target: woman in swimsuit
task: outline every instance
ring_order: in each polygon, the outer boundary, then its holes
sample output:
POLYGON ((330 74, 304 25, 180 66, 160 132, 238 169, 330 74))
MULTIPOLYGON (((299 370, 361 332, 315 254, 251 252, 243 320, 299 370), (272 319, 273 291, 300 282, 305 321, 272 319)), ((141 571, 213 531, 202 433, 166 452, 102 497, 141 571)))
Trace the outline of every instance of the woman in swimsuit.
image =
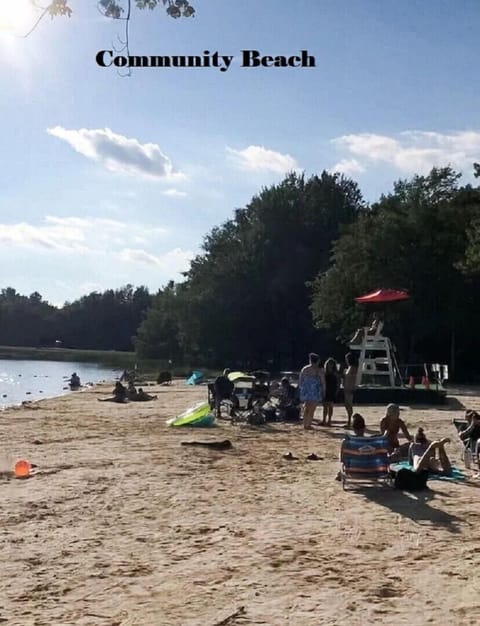
POLYGON ((426 470, 433 473, 447 475, 451 475, 452 471, 451 464, 445 450, 445 444, 451 441, 447 438, 438 441, 430 442, 426 437, 423 428, 419 428, 413 442, 409 448, 409 461, 413 467, 413 471, 418 472, 426 470), (435 457, 438 451, 438 458, 435 457))
POLYGON ((300 373, 299 380, 299 389, 300 401, 304 403, 303 422, 305 430, 310 430, 312 427, 313 416, 316 408, 322 401, 324 389, 323 372, 319 365, 320 357, 314 353, 310 353, 309 358, 309 364, 303 367, 300 373))

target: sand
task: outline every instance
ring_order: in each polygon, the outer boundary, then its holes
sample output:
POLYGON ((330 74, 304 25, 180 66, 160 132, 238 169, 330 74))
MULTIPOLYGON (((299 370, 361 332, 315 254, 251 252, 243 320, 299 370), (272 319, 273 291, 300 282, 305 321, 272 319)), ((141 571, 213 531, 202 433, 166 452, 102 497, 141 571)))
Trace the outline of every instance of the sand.
MULTIPOLYGON (((1 413, 1 540, 0 623, 28 626, 76 625, 229 626, 245 625, 294 626, 390 624, 435 625, 480 624, 480 587, 477 574, 480 563, 480 481, 470 480, 460 483, 432 481, 429 493, 407 494, 383 486, 346 493, 335 479, 344 412, 337 407, 334 428, 304 433, 298 425, 275 424, 263 429, 223 423, 215 429, 171 429, 164 421, 206 395, 205 387, 188 388, 179 382, 170 387, 147 387, 160 396, 155 402, 124 405, 97 402, 111 387, 88 390, 1 413), (179 446, 182 440, 230 438, 234 449, 223 452, 179 446), (13 479, 10 468, 19 456, 38 464, 39 472, 28 480, 13 479), (281 456, 291 450, 301 460, 287 462, 281 456), (316 452, 323 460, 306 461, 309 452, 316 452)), ((411 408, 402 413, 411 428, 424 424, 428 436, 456 436, 450 418, 463 416, 462 405, 480 409, 480 394, 460 389, 446 408, 411 408)), ((382 407, 361 407, 369 425, 378 425, 382 407)), ((453 460, 460 464, 460 445, 455 441, 448 447, 453 460)))

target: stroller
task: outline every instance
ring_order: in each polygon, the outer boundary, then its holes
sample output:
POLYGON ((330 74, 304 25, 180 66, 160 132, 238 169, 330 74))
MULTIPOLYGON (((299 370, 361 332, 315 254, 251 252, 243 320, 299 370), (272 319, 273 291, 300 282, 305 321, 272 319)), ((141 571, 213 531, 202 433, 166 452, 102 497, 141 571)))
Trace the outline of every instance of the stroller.
MULTIPOLYGON (((240 372, 234 372, 229 375, 229 379, 233 382, 234 388, 231 397, 220 400, 220 419, 225 414, 232 423, 245 422, 254 425, 264 424, 266 420, 262 407, 266 401, 267 397, 263 388, 259 389, 256 377, 244 374, 240 372)), ((208 400, 209 404, 212 409, 216 406, 215 387, 213 383, 208 384, 208 400)))

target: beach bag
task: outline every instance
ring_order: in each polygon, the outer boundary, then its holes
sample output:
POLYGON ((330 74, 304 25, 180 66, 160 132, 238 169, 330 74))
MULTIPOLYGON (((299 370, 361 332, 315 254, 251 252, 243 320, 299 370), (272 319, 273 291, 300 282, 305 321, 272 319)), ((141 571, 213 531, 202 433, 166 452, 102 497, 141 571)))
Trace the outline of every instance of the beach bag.
POLYGON ((405 468, 401 468, 396 474, 394 481, 394 488, 409 491, 419 491, 427 488, 428 471, 414 472, 405 468))

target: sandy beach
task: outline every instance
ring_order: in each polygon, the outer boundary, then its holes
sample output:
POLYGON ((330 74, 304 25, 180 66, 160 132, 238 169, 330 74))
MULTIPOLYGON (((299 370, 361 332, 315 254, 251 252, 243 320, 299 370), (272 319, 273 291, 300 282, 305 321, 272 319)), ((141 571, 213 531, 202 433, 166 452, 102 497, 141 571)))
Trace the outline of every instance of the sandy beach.
MULTIPOLYGON (((480 481, 429 481, 430 491, 413 495, 378 486, 347 493, 334 479, 345 413, 337 406, 334 428, 305 433, 299 425, 275 424, 261 429, 223 423, 212 429, 171 429, 164 421, 207 395, 205 387, 189 388, 179 382, 169 387, 146 387, 159 397, 154 402, 123 405, 97 402, 111 391, 110 385, 1 412, 2 445, 0 458, 1 528, 0 623, 23 626, 97 625, 102 626, 235 626, 239 625, 306 626, 346 624, 439 625, 480 623, 480 584, 476 575, 480 562, 480 481), (222 452, 181 446, 181 441, 231 439, 234 449, 222 452), (27 480, 14 479, 11 470, 17 458, 26 458, 38 465, 38 474, 27 480), (300 460, 287 462, 281 456, 291 450, 300 460), (322 457, 318 462, 305 460, 311 451, 322 457)), ((407 408, 402 415, 411 431, 423 424, 429 437, 452 436, 448 450, 454 462, 461 468, 460 451, 450 419, 464 415, 462 406, 480 409, 480 397, 473 389, 454 393, 449 405, 441 408, 407 408)), ((382 407, 359 407, 371 428, 377 427, 383 412, 382 407)))

